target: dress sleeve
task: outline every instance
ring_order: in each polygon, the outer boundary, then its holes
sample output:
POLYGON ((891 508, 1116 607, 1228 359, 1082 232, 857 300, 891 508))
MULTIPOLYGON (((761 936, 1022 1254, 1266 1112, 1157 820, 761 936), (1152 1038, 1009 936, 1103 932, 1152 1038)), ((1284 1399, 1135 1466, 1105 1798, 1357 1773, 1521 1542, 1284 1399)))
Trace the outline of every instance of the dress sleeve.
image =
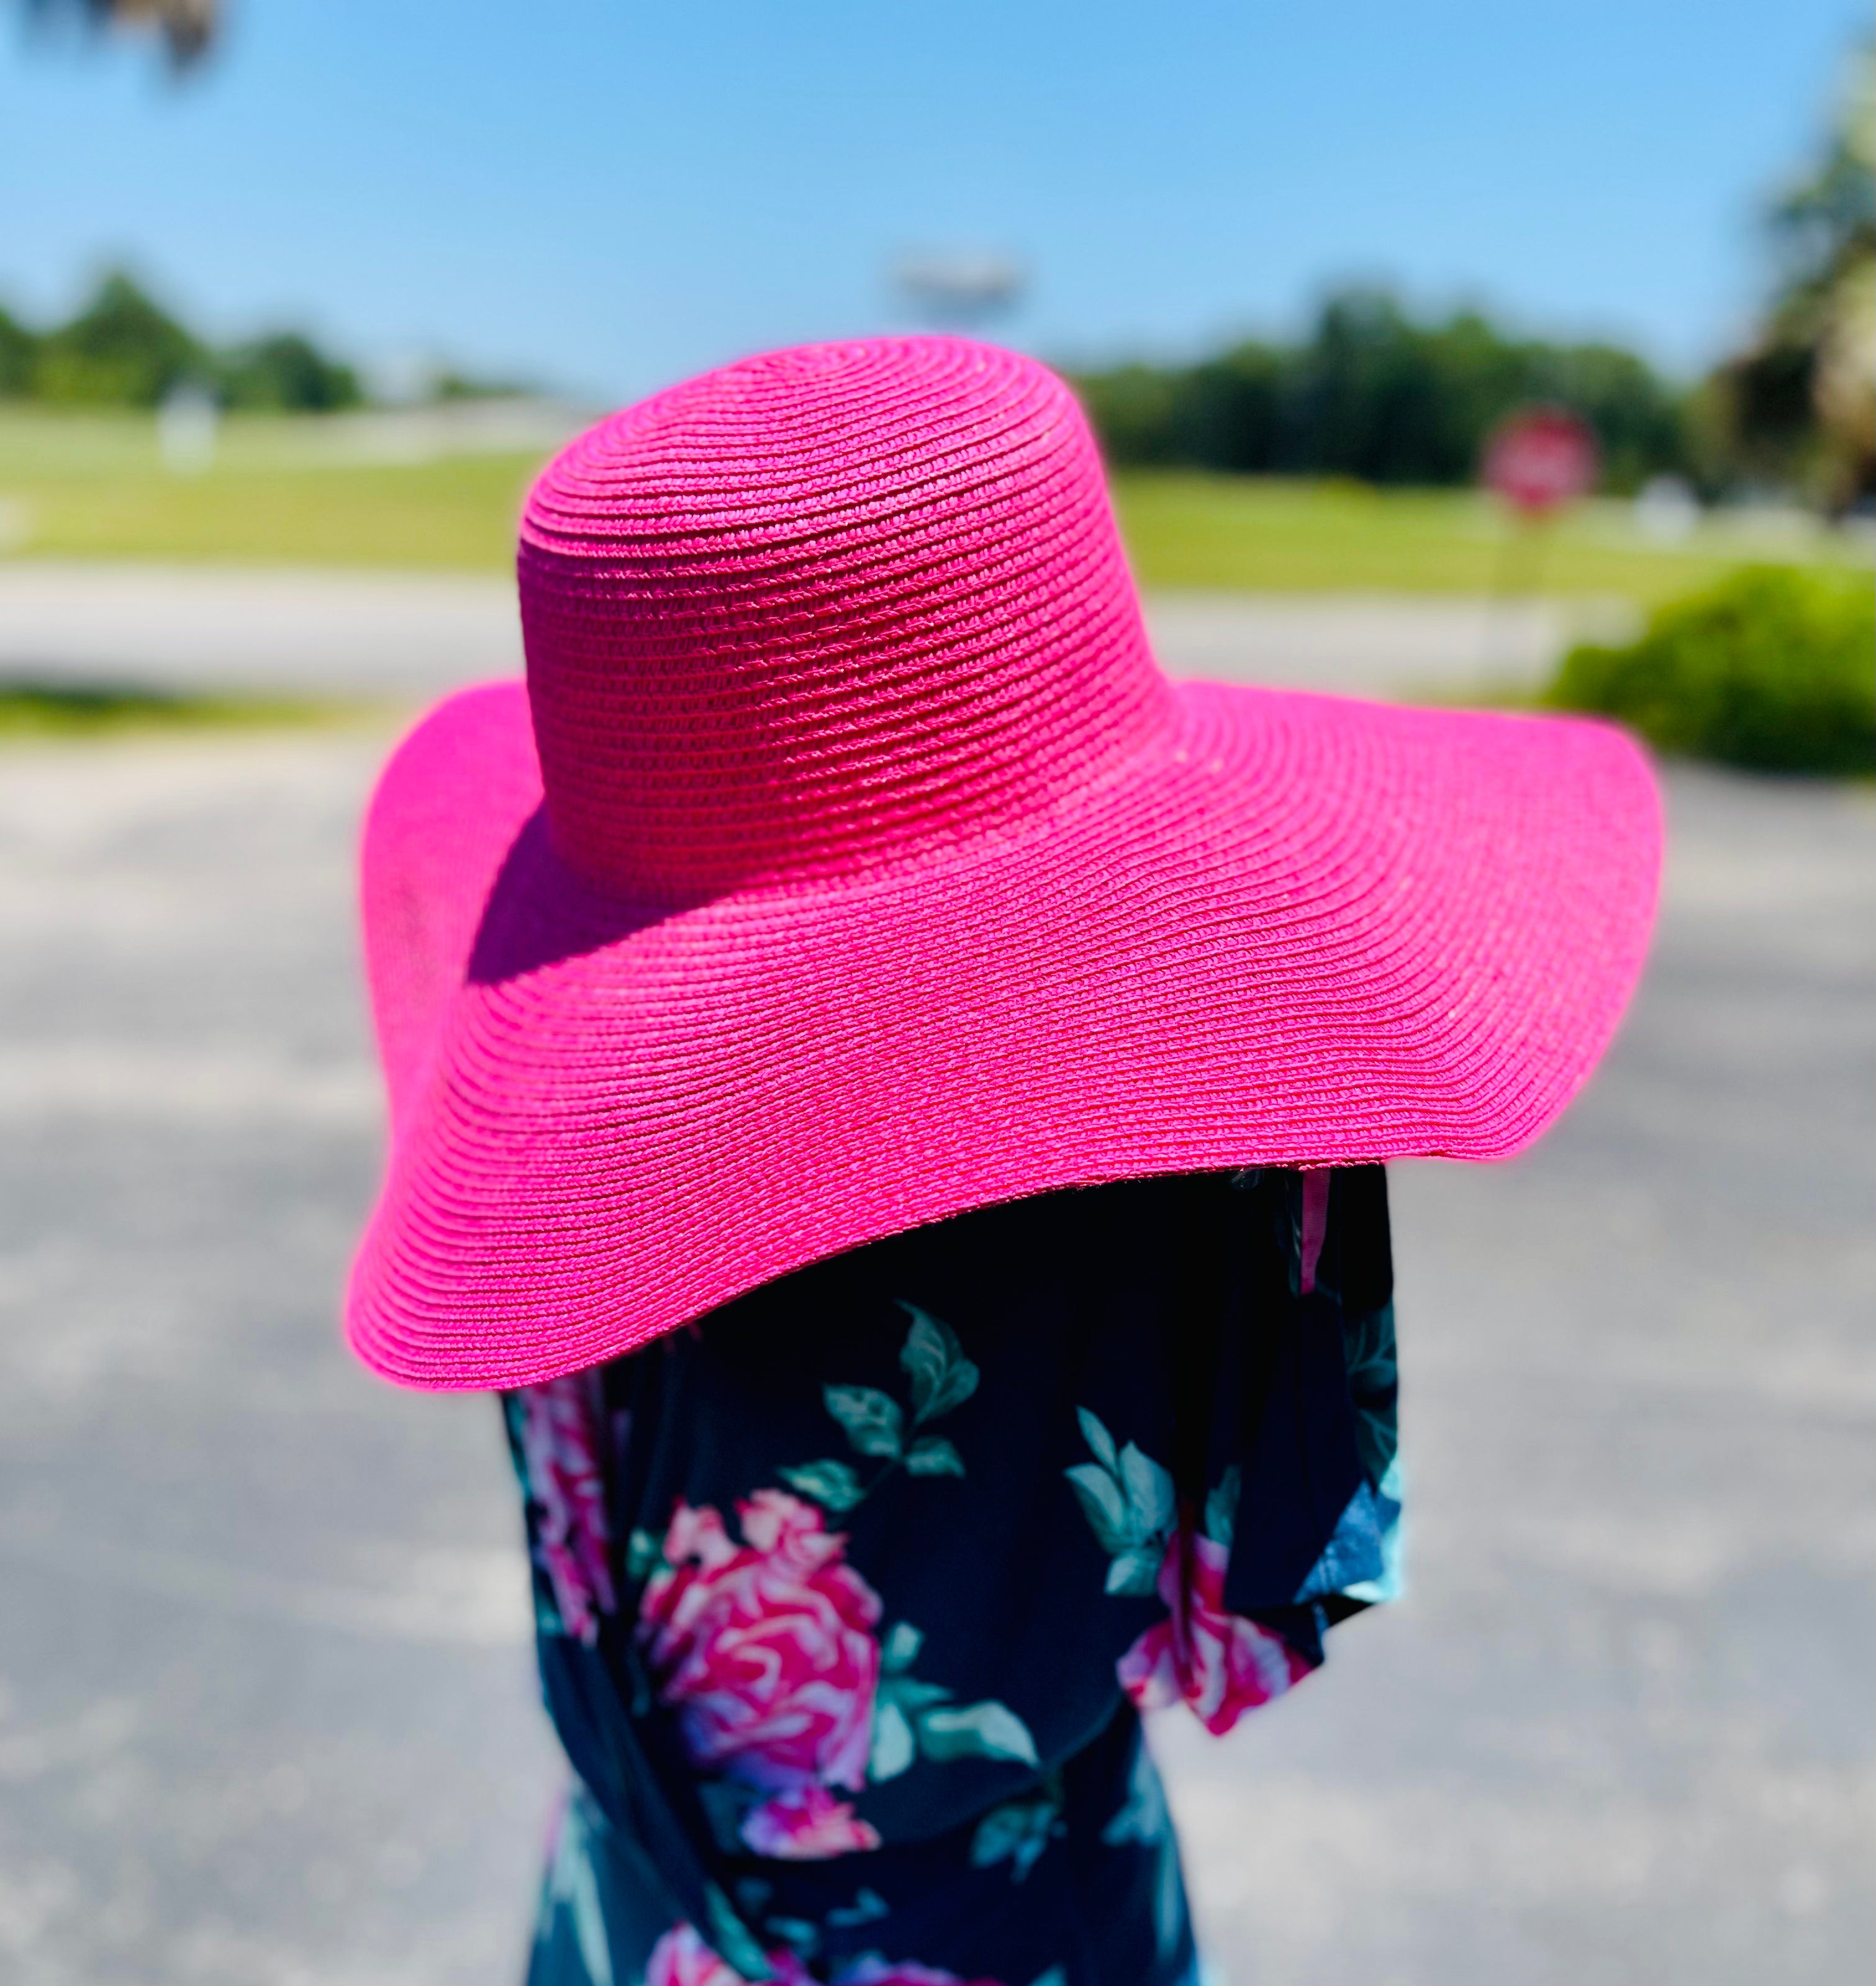
POLYGON ((1401 1503, 1396 1446, 1397 1387, 1385 1174, 1377 1167, 1238 1173, 1221 1191, 1188 1250, 1192 1288, 1182 1321, 1174 1408, 1178 1530, 1160 1588, 1168 1617, 1129 1651, 1120 1679, 1142 1708, 1183 1701, 1218 1733, 1320 1665, 1328 1627, 1398 1590, 1401 1503))
POLYGON ((1331 1395, 1351 1432, 1360 1475, 1296 1599, 1315 1604, 1331 1621, 1398 1594, 1402 1499, 1397 1444, 1398 1382, 1390 1247, 1384 1173, 1379 1166, 1301 1175, 1302 1195, 1319 1197, 1328 1212, 1323 1254, 1302 1295, 1316 1299, 1341 1348, 1342 1370, 1331 1395))

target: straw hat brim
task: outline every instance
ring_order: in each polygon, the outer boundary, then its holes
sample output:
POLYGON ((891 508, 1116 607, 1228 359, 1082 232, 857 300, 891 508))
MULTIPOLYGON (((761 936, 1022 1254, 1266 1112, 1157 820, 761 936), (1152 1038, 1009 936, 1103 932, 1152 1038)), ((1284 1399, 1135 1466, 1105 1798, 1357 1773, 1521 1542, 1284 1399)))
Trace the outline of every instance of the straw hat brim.
POLYGON ((386 1378, 421 1388, 497 1388, 538 1381, 622 1354, 775 1276, 879 1237, 1001 1200, 1119 1177, 1213 1167, 1502 1157, 1528 1144, 1560 1113, 1606 1047, 1641 969, 1657 894, 1662 825, 1654 778, 1625 735, 1594 722, 1417 709, 1208 684, 1178 686, 1179 725, 1102 787, 1023 827, 836 881, 766 887, 680 908, 621 903, 574 877, 547 844, 525 693, 517 682, 462 692, 424 719, 391 760, 372 804, 363 854, 367 956, 394 1117, 387 1178, 352 1274, 346 1328, 355 1351, 386 1378))

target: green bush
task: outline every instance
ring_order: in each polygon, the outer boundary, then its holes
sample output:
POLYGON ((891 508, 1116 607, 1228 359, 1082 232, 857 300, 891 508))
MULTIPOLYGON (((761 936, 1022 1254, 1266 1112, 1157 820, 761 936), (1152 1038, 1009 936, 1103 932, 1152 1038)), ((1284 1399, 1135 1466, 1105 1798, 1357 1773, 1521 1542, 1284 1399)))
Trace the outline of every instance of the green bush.
POLYGON ((1876 769, 1876 586, 1864 575, 1827 575, 1777 567, 1743 569, 1708 591, 1658 610, 1639 640, 1626 647, 1578 646, 1566 657, 1544 699, 1551 706, 1605 714, 1630 725, 1661 750, 1756 769, 1822 773, 1866 773, 1876 769))

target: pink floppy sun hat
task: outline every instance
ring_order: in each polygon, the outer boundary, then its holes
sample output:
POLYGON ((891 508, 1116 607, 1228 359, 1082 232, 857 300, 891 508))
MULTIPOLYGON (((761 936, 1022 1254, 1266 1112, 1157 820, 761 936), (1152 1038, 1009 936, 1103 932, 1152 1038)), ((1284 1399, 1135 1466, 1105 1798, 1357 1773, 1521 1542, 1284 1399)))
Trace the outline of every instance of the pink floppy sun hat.
POLYGON ((362 857, 367 962, 393 1119, 387 1176, 352 1275, 347 1329, 358 1355, 390 1379, 428 1388, 508 1387, 621 1354, 783 1272, 892 1232, 1039 1190, 1166 1171, 1511 1153, 1557 1116, 1606 1045, 1641 968, 1656 894, 1661 830, 1653 779, 1628 739, 1597 723, 1395 708, 1314 695, 1167 682, 1153 662, 1089 431, 1066 387, 1036 362, 968 341, 910 338, 801 348, 724 368, 601 422, 547 468, 527 501, 518 557, 527 681, 465 691, 426 717, 392 758, 370 809, 362 857))

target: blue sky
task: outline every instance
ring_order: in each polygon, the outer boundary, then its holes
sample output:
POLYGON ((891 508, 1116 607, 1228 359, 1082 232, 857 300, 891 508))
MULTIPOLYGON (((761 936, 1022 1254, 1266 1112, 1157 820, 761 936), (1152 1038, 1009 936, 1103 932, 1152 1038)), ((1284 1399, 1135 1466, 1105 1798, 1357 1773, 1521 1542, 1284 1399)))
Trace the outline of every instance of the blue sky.
POLYGON ((622 0, 230 0, 230 35, 211 72, 174 89, 147 48, 32 48, 7 9, 0 49, 0 300, 32 316, 61 310, 105 259, 128 258, 190 318, 224 336, 298 321, 373 362, 425 352, 618 399, 746 351, 903 322, 884 271, 907 249, 991 247, 1019 255, 1034 272, 1026 301, 993 335, 1059 358, 1192 351, 1238 329, 1294 328, 1325 285, 1352 277, 1388 280, 1423 305, 1476 299, 1532 330, 1619 337, 1682 369, 1709 360, 1745 322, 1763 270, 1754 220, 1768 187, 1805 156, 1864 7, 1842 0, 1450 0, 1123 5, 1100 0, 958 0, 911 8, 877 0, 697 0, 654 8, 622 0))

